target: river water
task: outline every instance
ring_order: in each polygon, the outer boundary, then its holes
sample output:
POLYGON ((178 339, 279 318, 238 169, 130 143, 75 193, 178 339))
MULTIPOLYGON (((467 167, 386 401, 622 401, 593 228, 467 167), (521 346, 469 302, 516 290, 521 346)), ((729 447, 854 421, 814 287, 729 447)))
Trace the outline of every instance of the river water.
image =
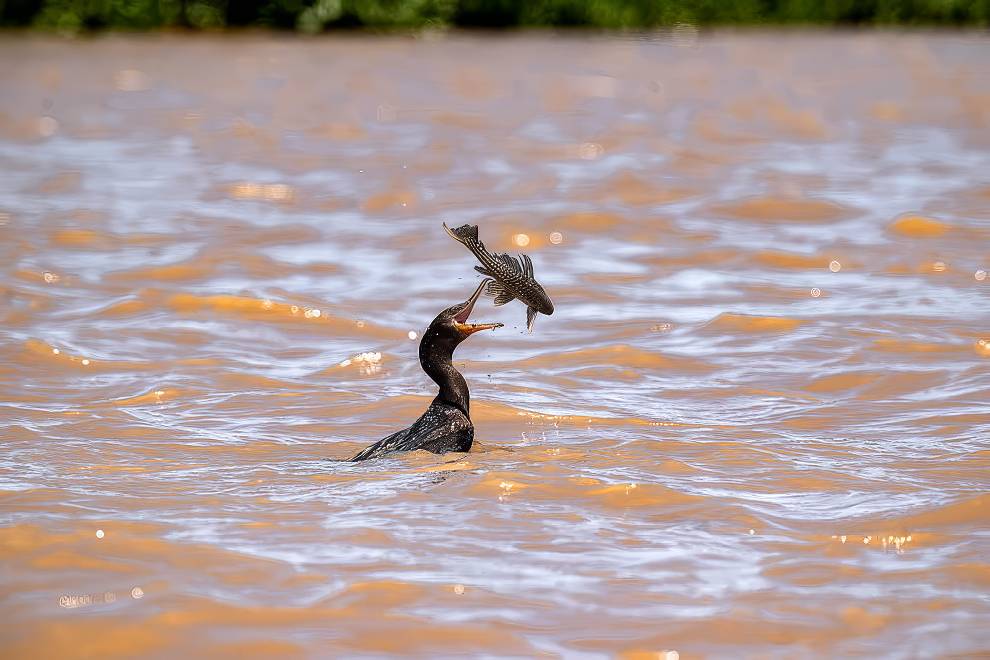
POLYGON ((990 44, 983 34, 772 32, 702 34, 685 27, 650 37, 434 34, 411 37, 115 36, 75 40, 6 35, 0 43, 0 546, 3 592, 0 633, 7 657, 379 657, 387 655, 606 658, 978 655, 990 653, 990 313, 990 44), (470 385, 477 444, 469 454, 410 454, 361 464, 333 463, 416 419, 436 391, 417 363, 417 337, 440 310, 466 298, 479 280, 471 254, 444 235, 440 224, 476 223, 490 248, 528 253, 557 310, 526 334, 524 306, 480 301, 472 319, 506 324, 462 343, 454 358, 470 385))

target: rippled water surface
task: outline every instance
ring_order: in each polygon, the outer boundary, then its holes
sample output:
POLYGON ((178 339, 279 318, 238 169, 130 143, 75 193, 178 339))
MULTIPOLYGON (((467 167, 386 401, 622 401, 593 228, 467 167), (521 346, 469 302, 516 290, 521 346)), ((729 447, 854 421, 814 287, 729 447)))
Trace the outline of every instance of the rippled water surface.
POLYGON ((977 35, 774 33, 696 35, 683 30, 669 38, 450 35, 445 38, 113 37, 65 42, 7 35, 0 44, 0 503, 3 654, 16 657, 375 656, 654 657, 675 649, 682 656, 940 655, 990 653, 990 326, 990 76, 990 42, 977 35), (462 343, 454 358, 470 384, 477 443, 469 454, 410 454, 362 464, 332 463, 416 419, 436 391, 419 367, 415 339, 439 310, 466 298, 478 281, 470 254, 443 234, 440 223, 477 223, 491 248, 528 252, 558 311, 526 334, 523 305, 480 303, 472 317, 507 324, 462 343))

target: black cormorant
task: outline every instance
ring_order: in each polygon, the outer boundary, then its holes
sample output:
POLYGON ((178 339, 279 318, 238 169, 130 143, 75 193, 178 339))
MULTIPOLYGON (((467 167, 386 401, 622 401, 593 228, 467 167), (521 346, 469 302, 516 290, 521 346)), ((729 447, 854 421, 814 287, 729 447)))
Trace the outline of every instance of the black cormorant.
POLYGON ((357 461, 380 457, 388 453, 421 449, 440 454, 450 451, 466 452, 472 447, 474 430, 469 411, 469 390, 465 380, 452 364, 452 353, 462 341, 475 332, 502 327, 501 323, 469 323, 468 318, 475 304, 490 280, 485 278, 467 301, 448 308, 436 317, 424 334, 419 346, 419 357, 423 370, 439 385, 440 391, 427 410, 412 426, 388 436, 358 453, 350 460, 357 461))

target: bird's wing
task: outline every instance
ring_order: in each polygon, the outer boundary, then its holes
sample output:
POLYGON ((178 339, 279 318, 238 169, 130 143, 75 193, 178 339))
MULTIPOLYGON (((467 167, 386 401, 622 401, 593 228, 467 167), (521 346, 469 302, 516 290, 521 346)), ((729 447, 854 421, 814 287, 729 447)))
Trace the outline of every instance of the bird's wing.
POLYGON ((453 449, 462 444, 463 435, 468 432, 473 432, 473 425, 468 417, 458 409, 451 406, 434 402, 420 418, 410 427, 386 437, 358 453, 350 460, 357 461, 380 457, 390 453, 423 449, 436 453, 442 453, 453 449))
POLYGON ((404 450, 422 449, 436 453, 441 453, 454 449, 459 443, 460 436, 469 431, 473 432, 473 425, 468 417, 458 409, 448 405, 433 403, 419 420, 411 427, 409 437, 404 450))
POLYGON ((390 435, 377 442, 361 451, 351 459, 352 462, 365 460, 379 457, 388 453, 399 450, 401 446, 407 438, 412 428, 407 428, 390 435))

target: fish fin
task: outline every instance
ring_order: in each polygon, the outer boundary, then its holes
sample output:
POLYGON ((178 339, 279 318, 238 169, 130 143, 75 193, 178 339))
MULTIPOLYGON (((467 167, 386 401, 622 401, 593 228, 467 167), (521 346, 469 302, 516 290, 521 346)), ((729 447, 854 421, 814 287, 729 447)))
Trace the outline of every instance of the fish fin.
POLYGON ((522 274, 523 270, 522 267, 517 259, 508 254, 502 254, 495 255, 511 272, 518 274, 522 274))
POLYGON ((487 285, 486 293, 489 295, 495 296, 494 306, 501 306, 513 300, 515 296, 500 283, 494 280, 487 285))
POLYGON ((470 240, 478 242, 478 227, 466 224, 453 229, 449 228, 444 221, 443 226, 447 234, 459 242, 467 245, 466 241, 470 240))
POLYGON ((525 254, 519 254, 523 264, 523 273, 525 277, 530 279, 534 279, 533 264, 529 256, 525 254))
POLYGON ((528 332, 532 333, 534 327, 537 311, 531 307, 527 307, 527 326, 528 332))
POLYGON ((481 274, 487 277, 493 277, 492 273, 489 271, 483 266, 474 266, 474 269, 481 274))

